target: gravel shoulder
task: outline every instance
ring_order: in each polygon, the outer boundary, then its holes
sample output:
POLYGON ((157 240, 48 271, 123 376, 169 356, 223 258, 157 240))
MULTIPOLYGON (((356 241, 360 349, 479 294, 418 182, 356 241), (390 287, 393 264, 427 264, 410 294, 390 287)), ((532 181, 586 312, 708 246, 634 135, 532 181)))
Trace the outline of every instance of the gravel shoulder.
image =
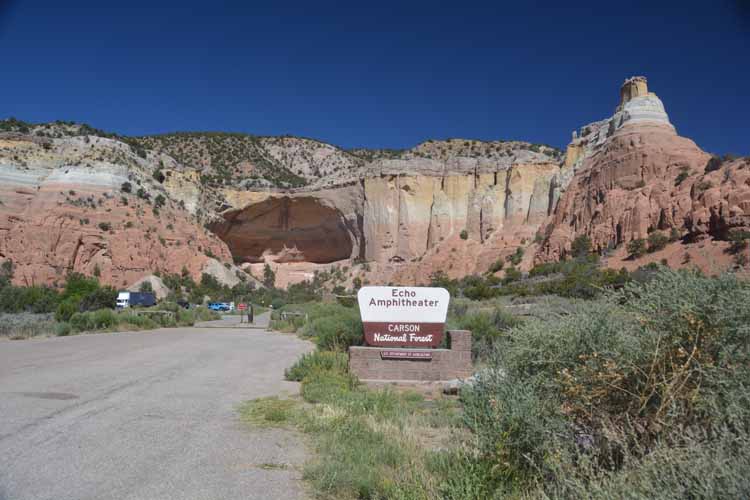
POLYGON ((305 497, 298 468, 306 457, 300 437, 286 430, 252 429, 237 419, 236 405, 253 398, 296 393, 298 384, 284 381, 282 372, 302 353, 312 350, 312 345, 291 335, 233 328, 176 328, 145 332, 90 335, 0 343, 0 500, 33 499, 79 500, 92 499, 292 499, 305 497))

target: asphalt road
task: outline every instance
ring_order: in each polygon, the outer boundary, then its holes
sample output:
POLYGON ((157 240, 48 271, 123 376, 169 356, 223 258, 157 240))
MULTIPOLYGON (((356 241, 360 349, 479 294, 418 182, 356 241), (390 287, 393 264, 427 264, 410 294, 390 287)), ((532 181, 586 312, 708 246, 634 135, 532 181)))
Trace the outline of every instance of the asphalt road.
POLYGON ((236 405, 253 398, 298 391, 297 384, 283 381, 283 370, 313 346, 293 336, 233 328, 178 328, 136 333, 82 335, 73 337, 0 342, 0 500, 52 499, 57 500, 154 500, 293 499, 305 496, 298 468, 306 456, 298 435, 288 431, 251 428, 238 420, 236 405))

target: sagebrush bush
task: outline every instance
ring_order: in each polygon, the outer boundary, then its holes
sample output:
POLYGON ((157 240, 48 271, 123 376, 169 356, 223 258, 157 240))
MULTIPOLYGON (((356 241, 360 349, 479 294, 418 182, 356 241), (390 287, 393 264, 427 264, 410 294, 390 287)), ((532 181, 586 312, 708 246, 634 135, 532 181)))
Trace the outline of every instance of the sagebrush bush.
POLYGON ((308 321, 304 326, 302 333, 306 336, 315 337, 318 349, 332 351, 337 350, 345 352, 350 345, 360 345, 363 341, 363 326, 357 309, 331 304, 310 308, 308 314, 308 321))
POLYGON ((87 331, 92 329, 92 323, 90 320, 90 314, 86 313, 75 313, 70 317, 69 322, 72 330, 78 332, 87 331))
MULTIPOLYGON (((488 371, 484 373, 475 389, 464 393, 467 425, 476 433, 480 453, 503 478, 531 487, 540 482, 551 486, 569 478, 593 484, 590 477, 575 476, 583 469, 575 465, 589 461, 594 469, 592 477, 645 466, 653 453, 677 453, 683 446, 712 447, 725 433, 746 436, 750 420, 750 330, 750 285, 730 275, 710 279, 697 273, 660 268, 648 282, 627 284, 624 289, 597 301, 577 304, 570 314, 529 321, 509 331, 493 354, 488 371)), ((749 479, 734 477, 733 484, 746 487, 749 479)), ((686 462, 684 468, 700 467, 686 462)), ((673 479, 665 476, 663 486, 673 479)), ((696 498, 709 498, 696 492, 696 498)))
POLYGON ((78 307, 79 299, 72 297, 60 302, 56 309, 55 314, 55 319, 58 321, 69 321, 74 314, 78 312, 78 307))
POLYGON ((472 331, 472 349, 475 358, 480 357, 490 351, 493 346, 504 332, 511 328, 520 324, 522 320, 507 311, 502 307, 497 307, 491 311, 480 311, 462 315, 457 317, 451 321, 451 328, 466 330, 472 331))
POLYGON ((327 370, 345 374, 348 370, 348 357, 347 353, 327 351, 315 351, 313 352, 304 354, 290 367, 285 372, 285 379, 292 381, 301 381, 314 371, 327 370))
POLYGON ((71 327, 69 323, 57 323, 55 331, 56 336, 68 336, 71 332, 71 327))

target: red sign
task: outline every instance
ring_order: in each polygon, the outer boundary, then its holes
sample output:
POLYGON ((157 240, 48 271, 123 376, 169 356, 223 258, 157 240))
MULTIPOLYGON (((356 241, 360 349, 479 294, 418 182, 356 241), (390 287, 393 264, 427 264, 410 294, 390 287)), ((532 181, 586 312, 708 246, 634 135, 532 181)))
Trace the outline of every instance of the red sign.
POLYGON ((389 351, 383 350, 385 351, 381 351, 381 359, 415 359, 432 360, 432 352, 428 351, 404 350, 399 350, 389 351))
POLYGON ((239 311, 245 310, 247 309, 247 305, 243 303, 239 303, 237 307, 239 311))

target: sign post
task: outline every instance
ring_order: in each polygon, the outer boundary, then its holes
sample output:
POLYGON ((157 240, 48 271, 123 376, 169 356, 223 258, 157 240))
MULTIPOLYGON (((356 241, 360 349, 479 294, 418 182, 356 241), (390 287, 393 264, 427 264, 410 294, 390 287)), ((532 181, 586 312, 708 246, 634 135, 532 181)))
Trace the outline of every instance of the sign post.
POLYGON ((440 348, 445 334, 444 330, 450 297, 448 291, 442 288, 422 287, 378 287, 362 287, 358 293, 358 302, 367 346, 350 346, 349 351, 349 367, 351 372, 361 380, 370 381, 437 381, 469 377, 472 372, 471 345, 471 333, 467 331, 449 331, 450 348, 440 348))

